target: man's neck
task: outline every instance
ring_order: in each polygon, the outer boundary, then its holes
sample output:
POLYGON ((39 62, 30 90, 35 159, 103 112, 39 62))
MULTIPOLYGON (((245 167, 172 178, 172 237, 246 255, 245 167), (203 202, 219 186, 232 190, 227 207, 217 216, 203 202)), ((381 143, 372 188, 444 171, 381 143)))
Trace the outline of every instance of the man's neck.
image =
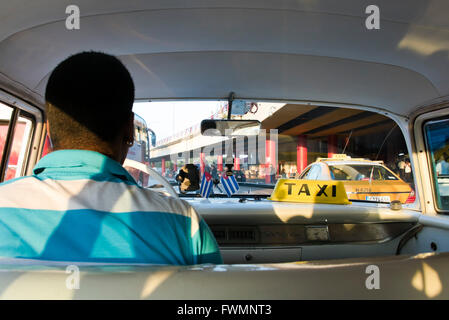
POLYGON ((52 149, 55 151, 60 150, 65 150, 69 149, 76 150, 85 150, 97 152, 102 154, 118 162, 122 161, 121 160, 110 148, 107 148, 95 146, 85 146, 73 145, 66 145, 66 146, 52 149))

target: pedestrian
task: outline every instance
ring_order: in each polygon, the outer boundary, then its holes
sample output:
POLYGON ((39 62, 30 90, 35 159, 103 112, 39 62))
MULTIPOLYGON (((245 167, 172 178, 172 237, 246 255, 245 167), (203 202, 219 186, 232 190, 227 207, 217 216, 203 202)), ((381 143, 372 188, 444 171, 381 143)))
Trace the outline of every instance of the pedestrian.
POLYGON ((408 183, 411 183, 412 179, 412 173, 411 164, 409 159, 407 159, 405 160, 404 171, 404 181, 408 183))
POLYGON ((399 175, 401 179, 404 179, 404 173, 405 165, 405 161, 402 159, 401 158, 397 165, 399 171, 399 175))
POLYGON ((448 175, 449 173, 449 164, 446 160, 447 158, 447 154, 445 153, 441 155, 436 165, 436 168, 437 176, 442 175, 448 175))

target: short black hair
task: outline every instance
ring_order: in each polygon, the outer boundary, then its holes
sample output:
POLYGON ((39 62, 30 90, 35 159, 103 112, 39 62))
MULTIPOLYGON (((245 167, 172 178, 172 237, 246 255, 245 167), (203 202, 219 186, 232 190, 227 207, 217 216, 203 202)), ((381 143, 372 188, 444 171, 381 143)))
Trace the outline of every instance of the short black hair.
POLYGON ((82 52, 71 56, 62 62, 52 71, 46 87, 45 98, 48 107, 47 114, 54 148, 62 141, 78 141, 89 138, 94 134, 103 141, 111 142, 116 138, 119 131, 129 119, 134 101, 134 84, 129 72, 119 59, 111 55, 93 51, 89 52, 82 52))

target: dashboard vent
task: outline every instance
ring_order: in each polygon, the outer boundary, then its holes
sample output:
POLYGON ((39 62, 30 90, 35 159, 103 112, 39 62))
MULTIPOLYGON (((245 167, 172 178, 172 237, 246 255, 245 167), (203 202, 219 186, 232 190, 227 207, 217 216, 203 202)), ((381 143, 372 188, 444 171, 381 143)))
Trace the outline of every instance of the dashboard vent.
POLYGON ((241 243, 256 243, 258 240, 258 231, 256 227, 238 226, 210 226, 211 229, 216 239, 219 244, 228 243, 232 243, 236 244, 241 243))
POLYGON ((212 229, 213 234, 217 241, 218 242, 225 240, 226 240, 227 236, 226 238, 226 230, 214 230, 212 229))
POLYGON ((255 230, 236 230, 230 229, 228 232, 228 239, 231 240, 256 240, 255 230))

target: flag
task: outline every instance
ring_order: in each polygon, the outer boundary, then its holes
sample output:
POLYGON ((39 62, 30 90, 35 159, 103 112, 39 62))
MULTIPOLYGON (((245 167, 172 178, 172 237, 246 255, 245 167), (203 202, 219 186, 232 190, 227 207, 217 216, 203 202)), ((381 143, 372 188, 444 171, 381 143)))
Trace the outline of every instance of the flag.
POLYGON ((230 176, 224 175, 221 178, 221 182, 224 188, 226 193, 227 193, 228 197, 230 197, 239 190, 239 186, 237 181, 233 174, 230 176))
POLYGON ((207 198, 208 198, 212 190, 213 186, 213 181, 212 177, 208 172, 204 172, 203 176, 201 180, 200 189, 200 193, 202 197, 207 198))

